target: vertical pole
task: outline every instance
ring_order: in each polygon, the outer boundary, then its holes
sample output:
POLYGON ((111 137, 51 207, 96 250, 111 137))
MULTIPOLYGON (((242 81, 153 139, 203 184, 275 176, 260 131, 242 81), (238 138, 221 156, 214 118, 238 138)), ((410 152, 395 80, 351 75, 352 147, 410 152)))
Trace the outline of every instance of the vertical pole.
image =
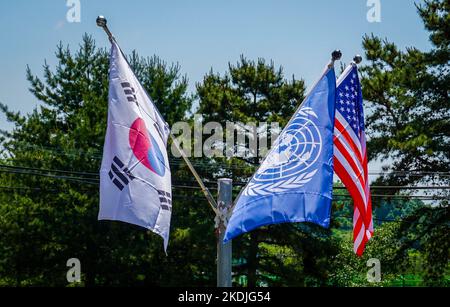
POLYGON ((216 224, 217 242, 217 287, 232 287, 232 281, 231 276, 232 272, 232 242, 231 240, 224 244, 223 242, 230 209, 232 205, 232 179, 218 179, 218 203, 217 214, 215 220, 216 224))

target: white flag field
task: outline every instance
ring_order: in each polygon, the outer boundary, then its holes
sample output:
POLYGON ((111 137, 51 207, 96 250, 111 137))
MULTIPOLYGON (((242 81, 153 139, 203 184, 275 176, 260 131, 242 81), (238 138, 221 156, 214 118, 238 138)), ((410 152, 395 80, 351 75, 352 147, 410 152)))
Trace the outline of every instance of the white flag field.
POLYGON ((112 42, 110 62, 109 83, 108 122, 100 174, 100 203, 99 220, 113 220, 126 222, 146 228, 161 236, 164 241, 164 249, 167 251, 172 205, 171 176, 167 152, 167 140, 170 133, 169 126, 164 120, 133 72, 116 42, 112 42))

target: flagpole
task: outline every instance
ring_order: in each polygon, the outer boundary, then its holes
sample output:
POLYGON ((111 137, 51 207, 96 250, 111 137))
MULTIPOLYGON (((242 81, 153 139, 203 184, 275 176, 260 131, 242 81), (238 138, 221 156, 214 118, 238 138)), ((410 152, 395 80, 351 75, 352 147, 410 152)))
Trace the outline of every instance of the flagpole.
POLYGON ((107 25, 107 21, 105 17, 100 15, 100 16, 97 17, 96 22, 98 26, 103 28, 103 29, 106 33, 107 34, 110 41, 111 43, 116 40, 110 31, 107 25))
MULTIPOLYGON (((289 121, 286 125, 285 128, 289 126, 289 125, 294 119, 295 115, 301 108, 301 107, 304 103, 309 97, 314 89, 323 77, 326 73, 327 74, 330 69, 334 67, 334 63, 339 60, 340 60, 342 56, 342 52, 338 49, 334 50, 331 55, 331 60, 320 77, 316 82, 311 88, 307 95, 305 97, 300 105, 289 121)), ((230 209, 229 210, 229 214, 231 215, 240 197, 243 192, 247 187, 250 183, 253 176, 247 183, 244 187, 239 193, 230 209)), ((259 169, 259 166, 255 173, 256 174, 259 169)), ((283 133, 284 129, 283 130, 279 135, 279 136, 283 133)), ((269 152, 267 156, 271 154, 269 152)))
POLYGON ((346 78, 349 72, 354 67, 358 67, 356 66, 362 62, 362 60, 363 60, 361 55, 357 54, 349 64, 344 70, 337 80, 336 82, 337 86, 346 78))
POLYGON ((181 149, 177 139, 176 139, 174 135, 170 131, 170 135, 173 142, 176 148, 180 153, 188 167, 193 174, 196 180, 200 186, 212 209, 217 215, 218 213, 217 204, 209 190, 204 184, 199 175, 186 155, 183 149, 181 149))
MULTIPOLYGON (((202 180, 190 161, 184 151, 180 146, 177 140, 171 132, 170 136, 175 146, 180 153, 182 157, 198 183, 212 210, 217 214, 218 214, 217 204, 215 200, 209 190, 204 184, 202 180)), ((107 19, 103 16, 99 15, 96 20, 96 24, 104 30, 108 36, 111 43, 117 43, 114 36, 109 29, 107 25, 107 19)))
POLYGON ((357 65, 361 63, 363 59, 361 55, 357 54, 353 59, 353 62, 357 65))

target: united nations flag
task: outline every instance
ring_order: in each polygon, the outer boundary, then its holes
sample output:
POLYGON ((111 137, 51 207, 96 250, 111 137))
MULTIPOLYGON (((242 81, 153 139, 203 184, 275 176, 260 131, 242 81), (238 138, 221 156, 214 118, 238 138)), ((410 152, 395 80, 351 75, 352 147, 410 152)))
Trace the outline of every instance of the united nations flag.
POLYGON ((336 82, 334 69, 331 64, 298 109, 277 140, 266 158, 248 184, 241 193, 235 206, 228 224, 224 240, 225 242, 241 234, 265 225, 289 222, 312 222, 325 227, 329 227, 332 197, 333 163, 333 136, 335 112, 335 100, 336 82))

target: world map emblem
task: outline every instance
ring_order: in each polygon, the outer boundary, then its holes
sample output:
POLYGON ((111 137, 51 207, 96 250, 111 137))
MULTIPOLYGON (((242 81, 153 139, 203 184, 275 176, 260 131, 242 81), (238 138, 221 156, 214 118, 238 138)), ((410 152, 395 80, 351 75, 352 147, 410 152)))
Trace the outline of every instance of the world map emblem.
POLYGON ((247 186, 243 193, 247 196, 262 196, 274 193, 280 193, 301 187, 310 181, 318 171, 318 160, 322 151, 322 137, 319 129, 314 120, 318 118, 316 113, 310 107, 304 107, 298 111, 287 127, 274 143, 273 147, 253 178, 247 186))

